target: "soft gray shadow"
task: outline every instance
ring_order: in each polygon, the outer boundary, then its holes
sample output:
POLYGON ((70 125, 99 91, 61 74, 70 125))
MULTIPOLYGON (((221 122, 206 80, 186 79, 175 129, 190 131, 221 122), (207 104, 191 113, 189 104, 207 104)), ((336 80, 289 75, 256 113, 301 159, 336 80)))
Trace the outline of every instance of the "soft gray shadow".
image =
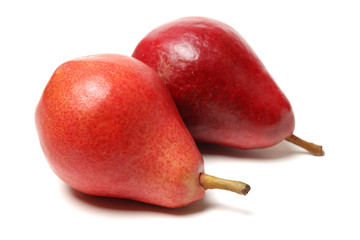
POLYGON ((203 156, 224 156, 232 158, 241 159, 249 159, 257 161, 261 161, 270 160, 277 161, 281 160, 288 159, 292 156, 299 154, 310 154, 306 151, 290 143, 284 141, 274 146, 262 149, 258 149, 244 150, 212 144, 204 143, 196 143, 199 149, 203 156))
POLYGON ((209 210, 213 210, 218 209, 224 211, 232 212, 232 213, 236 212, 242 215, 252 215, 251 211, 227 205, 220 202, 215 202, 211 200, 211 197, 205 195, 204 198, 187 206, 179 208, 167 208, 163 207, 140 202, 127 199, 94 196, 85 194, 78 191, 74 189, 63 183, 62 183, 65 192, 71 199, 79 202, 97 210, 101 210, 115 212, 126 212, 127 217, 128 215, 133 213, 135 215, 138 213, 155 213, 166 214, 176 216, 186 216, 195 214, 209 210))
POLYGON ((240 215, 249 216, 253 215, 253 212, 247 209, 242 208, 238 207, 231 206, 226 204, 227 203, 214 203, 212 206, 212 208, 221 210, 222 211, 230 212, 232 213, 236 213, 240 215))
POLYGON ((127 199, 114 198, 108 197, 104 197, 88 195, 80 192, 64 184, 65 188, 65 192, 71 196, 74 199, 84 204, 90 205, 92 207, 101 209, 105 210, 129 212, 139 213, 140 212, 153 212, 180 216, 185 215, 195 214, 203 211, 209 208, 211 204, 209 204, 205 198, 189 205, 184 207, 172 209, 140 202, 127 199))

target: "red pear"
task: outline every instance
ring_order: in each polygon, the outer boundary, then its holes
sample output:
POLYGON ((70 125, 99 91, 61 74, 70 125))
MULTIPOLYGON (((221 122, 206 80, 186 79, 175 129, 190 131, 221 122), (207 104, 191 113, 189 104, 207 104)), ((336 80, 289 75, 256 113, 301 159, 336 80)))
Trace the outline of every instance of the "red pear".
POLYGON ((203 159, 182 120, 168 90, 155 71, 143 63, 133 58, 119 55, 94 55, 73 60, 65 63, 56 69, 45 89, 37 106, 35 116, 36 126, 43 151, 53 171, 70 186, 86 194, 132 199, 171 208, 184 206, 203 198, 205 189, 217 187, 225 188, 245 194, 249 191, 249 186, 243 183, 218 179, 204 174, 203 159))
POLYGON ((294 136, 293 133, 295 124, 293 110, 287 98, 274 81, 254 52, 241 36, 231 27, 221 22, 212 19, 200 17, 187 17, 163 25, 150 32, 137 46, 132 56, 140 60, 153 68, 166 84, 171 93, 181 115, 186 125, 196 141, 214 143, 243 149, 264 148, 274 145, 285 139, 306 148, 315 155, 323 155, 322 147, 304 141, 294 136))

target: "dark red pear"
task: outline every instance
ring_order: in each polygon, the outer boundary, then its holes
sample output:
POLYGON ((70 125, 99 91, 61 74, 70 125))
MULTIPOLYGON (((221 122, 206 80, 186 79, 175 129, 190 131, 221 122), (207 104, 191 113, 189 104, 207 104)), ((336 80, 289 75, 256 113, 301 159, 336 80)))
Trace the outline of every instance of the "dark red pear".
POLYGON ((272 146, 285 139, 305 148, 315 155, 324 155, 321 146, 306 142, 293 135, 295 123, 293 110, 287 98, 265 68, 263 64, 243 38, 231 27, 221 22, 212 19, 201 17, 188 17, 176 20, 158 27, 145 36, 137 46, 132 56, 140 60, 153 68, 167 85, 186 125, 197 142, 207 142, 244 149, 264 148, 272 146))

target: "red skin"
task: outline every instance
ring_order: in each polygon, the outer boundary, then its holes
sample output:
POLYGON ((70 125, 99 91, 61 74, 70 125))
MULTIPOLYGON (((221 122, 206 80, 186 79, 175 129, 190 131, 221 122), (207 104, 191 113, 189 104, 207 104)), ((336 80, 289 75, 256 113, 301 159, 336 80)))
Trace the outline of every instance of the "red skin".
POLYGON ((119 55, 97 55, 76 59, 62 64, 55 72, 48 83, 38 104, 35 115, 36 125, 41 145, 51 167, 60 178, 75 189, 92 195, 127 198, 172 208, 184 206, 203 197, 205 191, 199 182, 199 175, 203 170, 203 160, 190 134, 186 128, 166 87, 156 73, 152 69, 136 59, 119 55))
POLYGON ((259 59, 241 36, 231 27, 223 23, 211 19, 198 17, 189 17, 177 20, 158 27, 147 35, 137 46, 132 56, 151 66, 158 73, 169 89, 185 123, 196 141, 214 143, 243 149, 262 148, 274 145, 293 133, 295 123, 292 109, 289 101, 273 80, 259 59))

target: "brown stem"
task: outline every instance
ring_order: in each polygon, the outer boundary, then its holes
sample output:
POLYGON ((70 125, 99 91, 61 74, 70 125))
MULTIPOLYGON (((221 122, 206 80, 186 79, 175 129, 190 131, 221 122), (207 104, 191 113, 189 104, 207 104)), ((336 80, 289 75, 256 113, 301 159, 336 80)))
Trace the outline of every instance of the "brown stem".
POLYGON ((220 189, 227 190, 235 192, 239 194, 246 195, 250 190, 250 186, 247 184, 242 182, 218 178, 201 172, 200 177, 200 183, 206 191, 206 189, 220 189))
POLYGON ((294 135, 292 135, 284 139, 305 149, 315 156, 324 156, 324 151, 322 150, 322 146, 311 143, 304 140, 294 135))

